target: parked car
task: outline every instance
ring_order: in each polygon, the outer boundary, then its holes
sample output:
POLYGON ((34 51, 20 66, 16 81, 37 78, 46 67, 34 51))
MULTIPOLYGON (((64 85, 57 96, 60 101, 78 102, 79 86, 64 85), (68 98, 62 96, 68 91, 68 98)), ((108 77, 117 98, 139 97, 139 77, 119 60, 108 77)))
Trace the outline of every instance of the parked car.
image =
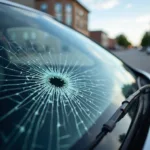
POLYGON ((150 45, 148 48, 147 46, 146 53, 149 54, 150 54, 150 45))
POLYGON ((143 48, 139 49, 139 51, 144 52, 146 51, 147 47, 141 47, 143 48))
POLYGON ((143 51, 145 49, 141 46, 136 48, 138 51, 143 51))
POLYGON ((0 1, 0 93, 0 150, 65 150, 69 149, 74 150, 92 149, 99 150, 133 149, 137 150, 141 149, 148 150, 150 149, 149 143, 150 97, 148 93, 145 95, 142 94, 130 107, 125 116, 121 119, 110 133, 106 135, 91 148, 91 144, 96 140, 104 123, 112 116, 123 101, 141 87, 150 83, 150 75, 140 70, 132 68, 87 37, 72 29, 58 22, 53 18, 46 14, 30 8, 6 1, 0 1))

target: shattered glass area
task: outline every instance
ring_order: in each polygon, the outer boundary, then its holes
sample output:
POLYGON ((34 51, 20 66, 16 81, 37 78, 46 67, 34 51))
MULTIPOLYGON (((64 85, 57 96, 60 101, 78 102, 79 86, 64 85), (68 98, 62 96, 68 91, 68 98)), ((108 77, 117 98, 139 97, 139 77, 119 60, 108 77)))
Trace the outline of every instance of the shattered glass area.
POLYGON ((14 149, 19 141, 22 143, 22 150, 31 149, 31 150, 38 149, 55 149, 59 150, 63 149, 67 149, 86 132, 88 132, 89 128, 91 127, 108 105, 110 103, 109 92, 110 88, 106 85, 111 83, 111 79, 104 77, 105 74, 98 70, 98 67, 93 67, 90 60, 88 65, 88 58, 84 59, 77 54, 76 53, 72 56, 76 59, 73 60, 70 55, 65 53, 65 55, 59 52, 54 54, 50 51, 47 51, 43 46, 42 52, 37 52, 35 48, 28 50, 27 47, 21 47, 17 45, 18 49, 13 49, 13 43, 8 43, 9 49, 0 46, 1 53, 7 53, 10 58, 0 56, 1 63, 0 68, 0 83, 1 81, 0 90, 0 105, 1 109, 0 120, 1 127, 0 132, 2 143, 2 149, 14 149))
POLYGON ((97 120, 111 103, 115 99, 123 99, 122 88, 125 84, 130 85, 135 82, 134 77, 126 70, 121 62, 103 49, 83 36, 62 25, 45 15, 39 15, 36 13, 13 7, 7 6, 0 7, 0 17, 6 18, 0 23, 0 149, 5 150, 66 150, 73 146, 76 142, 82 138, 85 133, 91 135, 89 129, 95 124, 97 120), (119 97, 120 94, 122 98, 119 97))

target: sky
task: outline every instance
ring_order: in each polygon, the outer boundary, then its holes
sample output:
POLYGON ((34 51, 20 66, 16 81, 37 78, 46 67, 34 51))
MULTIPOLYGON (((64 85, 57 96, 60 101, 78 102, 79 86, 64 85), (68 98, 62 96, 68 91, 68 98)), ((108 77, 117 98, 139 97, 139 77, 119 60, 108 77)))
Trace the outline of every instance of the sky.
POLYGON ((93 31, 96 30, 102 30, 108 33, 109 37, 114 38, 118 35, 123 33, 133 45, 138 45, 141 43, 141 39, 145 31, 146 31, 150 30, 150 0, 78 0, 90 11, 89 16, 89 21, 88 28, 93 31))

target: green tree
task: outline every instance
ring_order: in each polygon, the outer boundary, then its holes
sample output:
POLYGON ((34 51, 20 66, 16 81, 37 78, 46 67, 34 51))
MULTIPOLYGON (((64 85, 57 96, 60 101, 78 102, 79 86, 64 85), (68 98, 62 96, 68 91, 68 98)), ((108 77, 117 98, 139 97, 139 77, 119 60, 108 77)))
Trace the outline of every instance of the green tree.
POLYGON ((122 34, 116 37, 116 42, 117 40, 118 45, 122 46, 126 48, 132 44, 128 41, 126 36, 122 34))
POLYGON ((145 33, 142 39, 141 44, 144 48, 145 47, 150 46, 150 33, 149 32, 145 32, 145 33))

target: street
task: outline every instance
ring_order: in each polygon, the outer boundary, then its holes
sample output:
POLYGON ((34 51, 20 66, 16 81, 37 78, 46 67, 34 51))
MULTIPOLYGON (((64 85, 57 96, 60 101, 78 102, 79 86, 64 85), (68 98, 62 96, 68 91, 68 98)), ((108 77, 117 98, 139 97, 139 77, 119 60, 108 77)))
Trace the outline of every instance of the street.
POLYGON ((140 51, 133 49, 134 50, 119 51, 113 53, 121 59, 128 64, 133 67, 135 67, 139 69, 141 69, 150 73, 150 55, 146 55, 148 54, 144 51, 140 51))

